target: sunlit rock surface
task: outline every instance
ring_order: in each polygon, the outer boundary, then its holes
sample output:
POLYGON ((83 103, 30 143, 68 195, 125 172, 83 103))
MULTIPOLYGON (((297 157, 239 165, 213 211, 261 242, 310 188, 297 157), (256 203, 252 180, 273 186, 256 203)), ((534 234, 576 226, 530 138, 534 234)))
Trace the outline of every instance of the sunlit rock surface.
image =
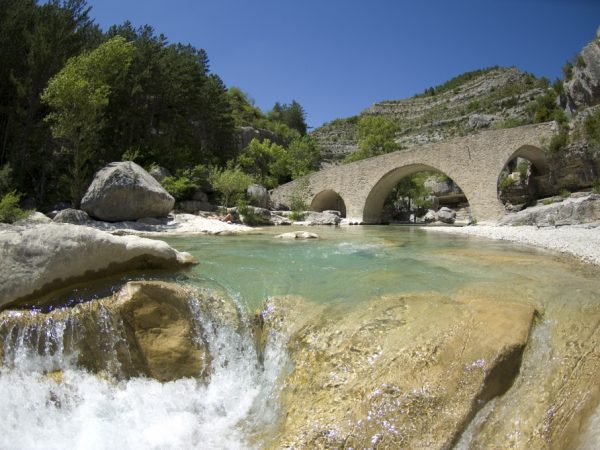
POLYGON ((87 281, 103 276, 123 273, 138 269, 162 269, 188 266, 197 262, 190 254, 177 251, 164 242, 132 236, 114 236, 108 233, 90 228, 67 224, 44 224, 29 226, 5 226, 0 231, 0 307, 9 303, 45 294, 54 290, 64 288, 75 282, 87 281))
POLYGON ((272 448, 446 448, 456 441, 469 421, 485 402, 508 390, 518 372, 522 353, 527 341, 534 314, 533 306, 513 303, 496 304, 470 297, 456 301, 434 293, 383 297, 356 308, 348 308, 342 305, 312 310, 306 302, 273 299, 262 314, 263 328, 290 334, 288 348, 294 369, 284 382, 281 398, 284 414, 279 437, 272 448), (288 314, 294 326, 286 326, 288 314))

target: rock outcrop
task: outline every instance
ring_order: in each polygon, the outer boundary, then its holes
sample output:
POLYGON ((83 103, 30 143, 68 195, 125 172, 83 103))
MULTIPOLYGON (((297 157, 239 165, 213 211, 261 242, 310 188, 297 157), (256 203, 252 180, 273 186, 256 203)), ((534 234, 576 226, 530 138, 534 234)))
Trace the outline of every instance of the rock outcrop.
POLYGON ((562 201, 545 205, 543 201, 539 204, 516 213, 507 215, 503 219, 499 221, 499 225, 519 226, 526 225, 534 225, 540 227, 550 227, 570 225, 576 225, 596 222, 600 222, 600 195, 596 194, 590 194, 580 197, 579 196, 568 198, 562 201))
POLYGON ((58 289, 63 289, 74 283, 86 281, 105 276, 129 272, 139 269, 160 269, 184 267, 197 262, 190 254, 177 251, 164 242, 133 236, 114 236, 108 233, 90 228, 67 224, 44 224, 31 226, 6 226, 0 232, 0 307, 9 303, 38 297, 58 289))
POLYGON ((564 84, 564 98, 567 110, 571 112, 579 108, 587 106, 593 106, 600 103, 600 26, 597 32, 597 38, 586 46, 577 57, 571 76, 564 84))
POLYGON ((288 348, 293 370, 283 382, 281 397, 283 416, 280 433, 272 448, 425 448, 449 448, 455 443, 468 422, 487 401, 506 392, 517 375, 533 318, 534 308, 528 305, 497 302, 465 296, 455 301, 436 294, 417 294, 379 298, 359 307, 312 305, 297 298, 271 299, 258 319, 261 324, 258 341, 263 342, 269 333, 289 336, 288 348))
POLYGON ((439 210, 436 214, 436 219, 441 222, 445 223, 450 224, 454 223, 456 218, 456 212, 446 207, 443 207, 439 209, 439 210))
POLYGON ((261 141, 268 139, 272 142, 280 143, 278 138, 276 134, 268 130, 259 128, 255 128, 250 126, 244 126, 239 128, 239 136, 238 145, 239 151, 247 147, 254 138, 261 141))
POLYGON ((209 342, 205 339, 205 326, 238 328, 240 324, 238 314, 232 302, 203 292, 191 291, 170 283, 145 281, 128 283, 112 296, 80 304, 71 308, 56 309, 48 313, 5 311, 0 315, 0 336, 5 354, 0 356, 9 365, 13 356, 19 352, 35 354, 48 358, 75 359, 75 366, 96 373, 104 373, 117 379, 143 376, 165 382, 185 377, 204 379, 210 374, 211 355, 209 342), (16 342, 10 332, 15 329, 33 338, 30 343, 26 337, 16 342))
POLYGON ((264 208, 269 208, 269 194, 267 188, 259 184, 254 183, 247 188, 246 193, 247 197, 250 199, 252 204, 257 207, 264 208))
POLYGON ((116 222, 121 221, 134 220, 147 217, 164 217, 174 208, 175 200, 160 184, 157 180, 136 163, 128 162, 113 162, 97 172, 81 203, 81 209, 87 212, 90 216, 99 220, 116 222))
POLYGON ((148 173, 153 177, 160 183, 161 182, 166 178, 172 176, 171 172, 167 169, 163 167, 159 166, 152 166, 149 171, 148 173))

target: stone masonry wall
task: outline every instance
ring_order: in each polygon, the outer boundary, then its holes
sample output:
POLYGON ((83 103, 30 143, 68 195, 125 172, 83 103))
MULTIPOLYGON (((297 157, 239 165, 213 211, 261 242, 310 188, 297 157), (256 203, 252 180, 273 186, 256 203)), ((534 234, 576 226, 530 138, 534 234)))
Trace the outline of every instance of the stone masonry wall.
MULTIPOLYGON (((473 135, 392 153, 344 165, 332 167, 310 175, 310 185, 305 200, 309 205, 316 195, 325 190, 333 190, 341 196, 345 203, 349 219, 366 223, 379 223, 384 200, 401 178, 422 170, 437 170, 452 178, 464 192, 470 204, 472 216, 478 220, 497 220, 503 216, 504 209, 498 197, 497 188, 498 177, 506 163, 516 156, 543 159, 542 145, 550 139, 554 132, 552 122, 515 128, 487 131, 473 135)), ((281 186, 274 190, 271 196, 272 202, 287 205, 296 186, 296 181, 281 186)))

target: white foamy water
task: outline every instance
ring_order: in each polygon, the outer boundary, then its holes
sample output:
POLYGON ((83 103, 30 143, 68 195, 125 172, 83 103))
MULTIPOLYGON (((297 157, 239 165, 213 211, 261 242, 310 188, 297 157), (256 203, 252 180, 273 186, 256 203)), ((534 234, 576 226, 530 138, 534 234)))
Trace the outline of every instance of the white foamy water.
MULTIPOLYGON (((195 448, 210 449, 248 449, 261 446, 260 437, 256 437, 275 423, 278 417, 276 382, 287 360, 281 343, 274 339, 267 345, 263 365, 259 360, 249 332, 214 326, 204 318, 197 316, 213 357, 211 374, 207 383, 188 378, 166 383, 141 378, 118 381, 102 378, 74 367, 68 354, 61 344, 69 327, 63 322, 46 321, 42 330, 24 329, 11 331, 13 339, 5 341, 5 367, 0 370, 0 449, 181 449, 195 448), (62 380, 58 382, 43 373, 59 369, 63 371, 62 380)), ((197 307, 192 299, 190 306, 193 312, 197 307)), ((119 329, 113 331, 118 339, 119 329)), ((110 327, 108 321, 101 326, 110 327)))

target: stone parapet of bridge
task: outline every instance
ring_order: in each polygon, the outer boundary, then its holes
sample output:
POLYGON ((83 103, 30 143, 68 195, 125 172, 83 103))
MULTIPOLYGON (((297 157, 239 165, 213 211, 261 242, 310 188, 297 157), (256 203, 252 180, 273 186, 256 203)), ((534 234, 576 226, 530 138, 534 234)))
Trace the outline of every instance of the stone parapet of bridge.
POLYGON ((294 195, 301 195, 306 203, 316 210, 334 209, 345 210, 346 217, 353 221, 368 223, 380 223, 383 206, 386 198, 402 178, 424 170, 440 171, 449 177, 461 188, 469 203, 472 216, 478 220, 498 220, 506 212, 498 196, 498 177, 508 162, 517 157, 522 157, 531 161, 538 174, 546 173, 548 168, 543 147, 553 136, 555 128, 553 122, 506 129, 485 131, 477 134, 412 148, 326 169, 309 175, 308 187, 297 180, 280 186, 271 192, 271 203, 289 206, 294 195))

